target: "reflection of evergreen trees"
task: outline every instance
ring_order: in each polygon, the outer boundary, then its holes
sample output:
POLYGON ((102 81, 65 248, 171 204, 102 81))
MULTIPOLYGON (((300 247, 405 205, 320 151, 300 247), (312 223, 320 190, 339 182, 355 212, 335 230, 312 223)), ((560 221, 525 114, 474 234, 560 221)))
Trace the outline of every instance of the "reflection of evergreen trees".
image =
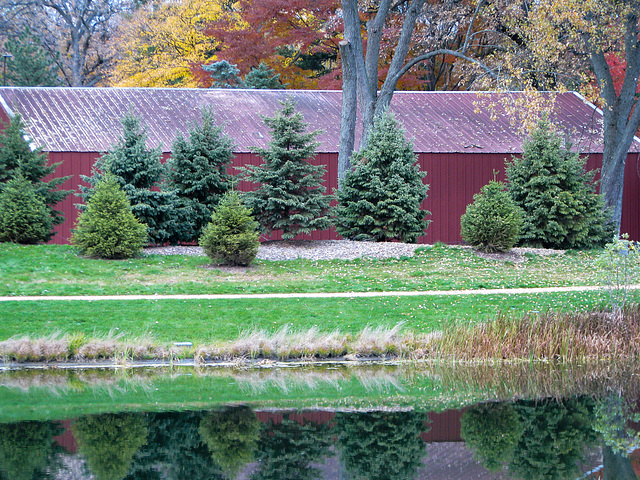
POLYGON ((235 478, 241 469, 252 460, 256 449, 260 430, 260 423, 252 409, 246 406, 228 407, 222 410, 210 412, 202 419, 199 429, 200 435, 207 445, 213 459, 222 469, 228 478, 235 478))
POLYGON ((126 474, 131 464, 133 456, 142 444, 146 443, 148 430, 146 426, 147 420, 144 414, 124 413, 120 414, 106 414, 81 417, 75 421, 72 427, 74 434, 79 446, 79 451, 86 456, 88 467, 98 480, 121 480, 126 474))
POLYGON ((375 412, 337 413, 336 418, 336 427, 341 459, 352 480, 413 480, 425 454, 425 446, 419 434, 426 430, 425 424, 426 414, 417 412, 375 412))
POLYGON ((286 415, 281 423, 275 423, 271 422, 263 426, 256 456, 260 466, 256 472, 251 476, 251 480, 312 480, 320 477, 319 469, 312 467, 310 463, 319 463, 330 454, 330 448, 331 440, 328 425, 309 422, 302 425, 289 419, 286 415))
POLYGON ((202 440, 199 431, 200 422, 205 414, 200 412, 164 412, 148 414, 149 422, 148 442, 135 455, 126 480, 158 480, 162 479, 175 480, 222 480, 221 470, 214 462, 206 445, 202 440))
POLYGON ((57 471, 55 454, 59 448, 54 445, 53 437, 60 434, 62 430, 59 425, 51 422, 43 422, 30 421, 7 424, 0 424, 0 480, 37 480, 53 478, 49 472, 57 471))
POLYGON ((475 453, 475 457, 489 470, 500 470, 503 464, 511 461, 517 443, 521 437, 524 428, 512 403, 493 402, 479 404, 471 407, 463 414, 461 421, 461 437, 465 440, 468 447, 475 453))
POLYGON ((594 444, 596 440, 596 435, 592 427, 594 418, 593 413, 594 401, 584 398, 572 398, 559 402, 554 400, 534 401, 520 401, 513 403, 480 404, 469 409, 462 417, 462 434, 469 446, 480 460, 489 468, 499 468, 502 463, 507 463, 509 472, 516 478, 526 480, 556 480, 575 479, 580 475, 579 464, 584 457, 586 448, 594 444))

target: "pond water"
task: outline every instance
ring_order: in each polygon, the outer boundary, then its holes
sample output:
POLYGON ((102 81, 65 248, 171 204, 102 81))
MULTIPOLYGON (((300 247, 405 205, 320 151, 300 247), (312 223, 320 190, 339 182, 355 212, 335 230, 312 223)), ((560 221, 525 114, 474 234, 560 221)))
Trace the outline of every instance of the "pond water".
POLYGON ((68 370, 0 370, 0 480, 67 479, 130 480, 137 479, 352 480, 545 479, 636 479, 640 468, 640 428, 638 424, 640 382, 635 366, 589 365, 462 365, 394 364, 361 366, 334 364, 325 365, 218 368, 147 368, 68 370))

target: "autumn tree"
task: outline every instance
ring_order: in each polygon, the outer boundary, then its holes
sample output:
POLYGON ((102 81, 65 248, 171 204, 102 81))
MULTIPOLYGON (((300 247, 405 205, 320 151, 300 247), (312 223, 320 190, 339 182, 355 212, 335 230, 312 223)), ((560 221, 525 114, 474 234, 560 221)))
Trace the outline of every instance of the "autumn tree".
POLYGON ((113 53, 108 44, 109 39, 113 37, 118 21, 123 13, 132 10, 133 0, 95 0, 91 1, 75 0, 0 0, 0 17, 4 17, 9 33, 17 34, 29 27, 31 32, 41 40, 43 46, 53 58, 59 53, 59 68, 65 84, 69 86, 95 86, 103 80, 106 71, 113 61, 113 53))
MULTIPOLYGON (((493 77, 498 77, 496 73, 482 62, 470 56, 469 51, 473 31, 472 27, 486 2, 481 1, 471 10, 467 21, 469 26, 464 42, 456 51, 449 48, 428 46, 424 52, 410 52, 417 23, 428 22, 429 18, 423 17, 423 7, 432 3, 425 0, 403 0, 397 3, 390 0, 380 0, 372 10, 363 9, 356 0, 341 0, 344 27, 344 38, 340 43, 340 51, 342 62, 342 84, 343 96, 340 147, 338 165, 338 174, 341 179, 350 166, 350 157, 355 148, 355 132, 356 120, 355 113, 359 107, 362 112, 362 132, 360 148, 366 148, 369 133, 375 118, 387 110, 399 81, 411 68, 420 63, 442 55, 457 57, 476 64, 487 74, 493 77), (384 36, 389 33, 387 27, 391 23, 394 27, 395 41, 384 79, 380 79, 380 58, 385 54, 382 50, 384 36), (366 50, 363 45, 366 37, 366 50)), ((453 8, 454 0, 443 0, 439 2, 443 8, 453 8)))
POLYGON ((118 55, 110 80, 115 86, 142 87, 195 87, 200 85, 192 73, 192 65, 208 64, 216 59, 216 51, 219 41, 215 38, 204 34, 205 26, 219 18, 224 1, 184 0, 180 2, 149 2, 144 4, 122 23, 114 47, 118 55))
POLYGON ((611 209, 613 220, 619 229, 622 207, 625 160, 634 136, 640 126, 640 111, 637 93, 640 75, 640 0, 542 0, 531 4, 531 13, 523 29, 528 33, 526 40, 540 58, 551 59, 562 57, 574 51, 588 59, 597 83, 603 111, 603 154, 600 189, 605 199, 605 206, 611 209), (614 57, 625 64, 624 74, 621 79, 615 80, 615 68, 614 57))
MULTIPOLYGON (((337 55, 337 23, 334 18, 338 7, 338 0, 239 0, 234 7, 223 12, 218 20, 211 22, 205 33, 219 42, 218 60, 226 60, 240 69, 240 76, 244 76, 263 62, 280 76, 280 81, 292 88, 317 88, 318 78, 331 69, 337 55)), ((210 86, 209 76, 200 68, 196 68, 195 73, 200 75, 203 86, 210 86)))

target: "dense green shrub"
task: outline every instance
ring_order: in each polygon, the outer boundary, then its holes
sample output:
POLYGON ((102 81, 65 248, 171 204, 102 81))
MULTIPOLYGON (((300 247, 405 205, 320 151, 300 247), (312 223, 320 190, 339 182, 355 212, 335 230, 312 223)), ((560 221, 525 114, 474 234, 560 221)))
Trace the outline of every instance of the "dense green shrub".
POLYGON ((12 242, 24 244, 34 244, 48 240, 51 236, 53 222, 51 213, 43 198, 36 193, 34 185, 19 173, 16 177, 8 181, 0 190, 0 242, 12 242))
POLYGON ((114 177, 107 174, 96 187, 94 192, 88 201, 86 208, 80 215, 77 221, 76 227, 72 234, 71 242, 76 245, 81 253, 91 257, 108 258, 129 258, 140 252, 147 239, 146 226, 136 219, 131 210, 130 203, 114 177))
POLYGON ((559 134, 555 132, 549 121, 542 119, 529 139, 524 142, 522 158, 513 158, 507 167, 508 190, 515 202, 524 212, 524 221, 520 243, 536 247, 557 248, 587 248, 604 245, 613 238, 613 230, 608 215, 605 211, 603 198, 597 193, 594 181, 595 171, 585 172, 585 160, 571 150, 571 144, 565 144, 559 134))
POLYGON ((123 135, 111 150, 98 159, 93 168, 91 177, 81 176, 84 180, 90 183, 90 188, 81 187, 82 192, 81 196, 86 203, 93 193, 95 187, 106 173, 112 174, 120 184, 131 204, 131 209, 136 218, 146 225, 150 243, 156 244, 173 243, 188 239, 188 227, 185 220, 187 207, 182 204, 175 190, 162 190, 167 168, 161 162, 161 148, 148 149, 146 145, 146 129, 141 126, 140 121, 132 112, 128 112, 121 121, 123 128, 123 135))
POLYGON ((221 196, 233 187, 233 177, 226 171, 233 156, 233 141, 222 132, 222 128, 215 125, 211 110, 204 109, 202 113, 200 125, 191 126, 188 139, 178 136, 172 145, 172 155, 167 164, 168 168, 167 177, 169 187, 175 189, 178 195, 189 207, 186 212, 186 220, 190 228, 187 240, 195 240, 202 234, 202 230, 209 221, 214 208, 219 203, 221 196))
MULTIPOLYGON (((64 220, 62 212, 55 209, 56 204, 62 201, 71 191, 59 189, 60 185, 72 177, 57 177, 45 182, 43 179, 54 172, 60 163, 48 165, 47 156, 42 152, 42 148, 33 149, 28 140, 25 139, 25 126, 20 115, 15 115, 0 133, 0 189, 10 180, 20 175, 33 184, 36 194, 42 198, 48 209, 53 225, 61 224, 64 220)), ((50 239, 53 234, 50 230, 45 241, 50 239)))
POLYGON ((314 156, 317 144, 314 140, 319 131, 305 133, 307 126, 299 112, 295 112, 295 104, 291 99, 283 102, 283 108, 272 117, 263 119, 265 123, 271 130, 272 139, 267 149, 261 148, 254 151, 264 158, 264 165, 244 167, 244 179, 260 185, 256 191, 248 192, 244 195, 245 202, 255 215, 263 233, 269 233, 275 230, 281 230, 283 239, 289 239, 301 234, 329 228, 331 224, 329 216, 329 206, 332 196, 325 195, 326 188, 322 186, 322 178, 325 172, 325 167, 312 165, 308 160, 314 156))
POLYGON ((357 240, 416 242, 417 238, 422 235, 430 222, 424 219, 430 212, 421 209, 421 204, 426 197, 428 186, 421 181, 426 174, 421 172, 417 166, 412 142, 406 140, 404 130, 389 112, 375 120, 366 149, 355 154, 352 161, 356 168, 346 173, 338 194, 339 205, 336 211, 336 230, 345 238, 357 240))
POLYGON ((199 240, 199 244, 204 250, 208 257, 215 261, 237 265, 249 265, 256 257, 260 243, 257 229, 259 224, 252 217, 249 209, 244 205, 236 192, 229 192, 223 198, 211 217, 211 221, 205 228, 199 240))
POLYGON ((479 194, 474 195, 474 202, 467 206, 466 212, 461 216, 461 234, 464 241, 468 244, 482 251, 489 252, 505 252, 511 249, 518 240, 523 221, 522 219, 523 213, 521 209, 517 207, 501 182, 492 181, 481 189, 479 194))

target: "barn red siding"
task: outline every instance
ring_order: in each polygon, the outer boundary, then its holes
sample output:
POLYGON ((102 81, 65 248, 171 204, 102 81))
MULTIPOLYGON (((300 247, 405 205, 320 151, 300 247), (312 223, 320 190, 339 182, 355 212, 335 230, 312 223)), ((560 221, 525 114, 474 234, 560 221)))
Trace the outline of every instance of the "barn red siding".
MULTIPOLYGON (((430 154, 422 153, 418 156, 421 169, 426 172, 425 181, 430 187, 423 208, 431 212, 429 218, 431 222, 424 236, 419 239, 420 243, 432 244, 436 242, 451 244, 461 244, 459 219, 477 192, 496 175, 497 180, 505 180, 505 159, 509 156, 502 154, 430 154)), ((629 154, 626 165, 622 225, 621 230, 635 240, 640 240, 640 226, 637 218, 640 207, 640 154, 629 154)), ((49 153, 50 162, 63 162, 55 172, 56 176, 72 176, 61 188, 77 191, 81 180, 80 175, 90 175, 92 165, 100 154, 95 152, 82 153, 49 153)), ((58 207, 65 214, 65 222, 57 227, 52 243, 68 245, 77 214, 75 205, 80 199, 72 193, 58 207)), ((337 186, 337 154, 321 153, 316 156, 312 163, 324 165, 327 171, 324 177, 327 193, 332 193, 337 186)), ((233 160, 229 172, 238 175, 238 167, 245 165, 259 165, 262 158, 250 153, 239 153, 233 160)), ((302 236, 298 238, 323 240, 339 238, 333 229, 302 236)), ((592 154, 587 163, 587 169, 600 168, 602 154, 592 154)), ((240 181, 237 188, 243 192, 254 187, 248 182, 240 181)), ((276 233, 262 240, 277 240, 282 237, 276 233)), ((164 161, 170 154, 164 153, 164 161)))

